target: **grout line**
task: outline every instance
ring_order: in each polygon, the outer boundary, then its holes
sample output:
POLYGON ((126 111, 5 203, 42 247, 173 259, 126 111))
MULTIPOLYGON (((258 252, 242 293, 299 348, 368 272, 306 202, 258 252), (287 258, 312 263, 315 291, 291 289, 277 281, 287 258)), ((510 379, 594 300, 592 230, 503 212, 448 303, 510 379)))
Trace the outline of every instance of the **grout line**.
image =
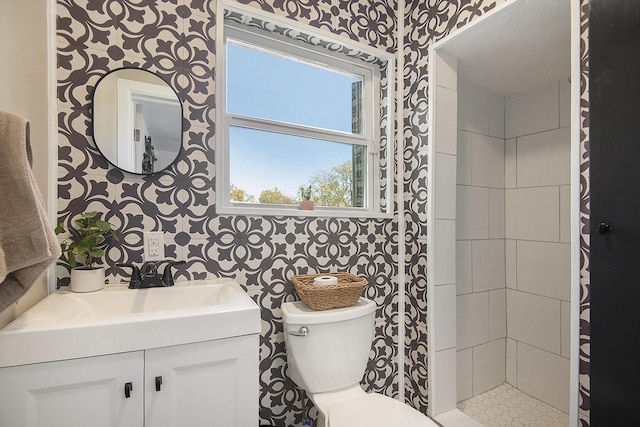
POLYGON ((568 183, 553 184, 541 185, 525 186, 505 188, 475 185, 463 184, 457 184, 456 182, 456 186, 464 187, 479 188, 485 189, 504 190, 516 190, 525 189, 546 188, 550 188, 562 186, 569 186, 572 184, 568 183))
POLYGON ((544 243, 564 245, 570 245, 570 242, 566 242, 558 241, 525 239, 509 237, 496 237, 494 238, 484 238, 474 239, 470 238, 462 239, 456 239, 456 242, 465 242, 484 241, 488 241, 503 240, 527 242, 536 243, 544 243))
POLYGON ((469 348, 471 352, 471 376, 470 380, 471 386, 471 393, 473 396, 474 392, 474 368, 473 370, 474 365, 473 360, 474 362, 474 346, 469 347, 469 348))
MULTIPOLYGON (((518 184, 518 148, 519 146, 518 141, 519 137, 515 137, 514 140, 514 171, 515 175, 514 180, 514 189, 516 189, 520 188, 518 184)), ((505 200, 506 198, 506 188, 505 190, 505 200)), ((505 202, 505 207, 506 205, 506 200, 505 202)))
MULTIPOLYGON (((563 320, 562 311, 562 300, 559 306, 559 312, 560 326, 559 343, 559 353, 561 357, 565 357, 562 355, 563 351, 563 323, 562 318, 563 320)), ((568 360, 571 357, 567 357, 568 360)))
POLYGON ((523 293, 524 294, 536 296, 561 302, 571 302, 565 300, 553 297, 549 297, 549 296, 538 294, 528 291, 518 289, 508 288, 506 289, 509 290, 523 293))
POLYGON ((525 134, 519 135, 515 135, 511 137, 505 138, 505 142, 506 141, 519 138, 542 134, 550 132, 558 131, 558 130, 570 128, 570 126, 563 126, 565 127, 552 128, 533 132, 525 134))
POLYGON ((515 340, 516 339, 510 338, 514 341, 515 345, 514 363, 515 377, 515 381, 516 385, 514 386, 517 386, 518 382, 518 354, 519 348, 518 350, 519 345, 519 341, 515 340))
POLYGON ((515 253, 514 278, 514 282, 515 290, 520 290, 518 284, 518 240, 514 238, 515 246, 515 253))
POLYGON ((558 185, 558 242, 562 242, 562 192, 561 185, 558 185))
POLYGON ((557 93, 558 97, 557 99, 558 113, 558 118, 557 116, 558 121, 558 125, 557 129, 561 129, 561 118, 562 114, 561 109, 562 105, 561 104, 561 99, 560 80, 562 79, 558 79, 556 85, 557 83, 557 93))
MULTIPOLYGON (((513 340, 518 344, 522 344, 543 352, 548 353, 552 355, 566 360, 570 360, 569 357, 566 357, 560 354, 550 350, 533 345, 530 344, 524 341, 518 340, 512 337, 505 337, 513 340)), ((518 358, 516 354, 516 368, 517 366, 517 362, 518 358)), ((516 382, 517 384, 517 380, 516 378, 516 382)))

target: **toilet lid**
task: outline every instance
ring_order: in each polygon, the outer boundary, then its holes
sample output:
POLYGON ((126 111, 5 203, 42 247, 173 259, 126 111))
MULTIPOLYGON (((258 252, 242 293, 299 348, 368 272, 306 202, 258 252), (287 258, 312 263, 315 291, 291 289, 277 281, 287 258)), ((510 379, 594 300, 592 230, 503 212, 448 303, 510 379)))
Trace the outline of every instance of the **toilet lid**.
POLYGON ((329 427, 349 427, 356 426, 379 427, 438 427, 435 423, 416 410, 395 399, 385 396, 379 394, 371 393, 336 404, 331 408, 328 420, 329 427))

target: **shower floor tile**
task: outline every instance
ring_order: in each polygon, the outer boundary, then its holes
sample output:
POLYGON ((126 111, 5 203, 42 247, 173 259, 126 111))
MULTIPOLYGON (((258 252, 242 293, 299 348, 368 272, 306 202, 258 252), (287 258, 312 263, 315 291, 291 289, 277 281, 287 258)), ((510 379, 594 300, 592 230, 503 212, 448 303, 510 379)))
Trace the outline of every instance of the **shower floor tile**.
POLYGON ((520 427, 524 426, 547 427, 568 427, 569 423, 568 415, 557 409, 524 393, 510 385, 506 383, 489 391, 459 403, 457 408, 486 427, 520 427))

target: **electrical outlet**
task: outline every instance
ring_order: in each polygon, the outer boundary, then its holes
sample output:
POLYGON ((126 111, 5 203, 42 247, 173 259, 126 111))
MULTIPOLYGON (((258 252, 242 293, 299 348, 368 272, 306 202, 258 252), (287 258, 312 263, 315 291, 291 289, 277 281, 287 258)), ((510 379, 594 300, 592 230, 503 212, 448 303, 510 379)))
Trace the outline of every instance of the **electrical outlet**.
POLYGON ((144 261, 154 261, 163 260, 165 256, 164 249, 164 243, 163 232, 143 232, 144 254, 144 261))

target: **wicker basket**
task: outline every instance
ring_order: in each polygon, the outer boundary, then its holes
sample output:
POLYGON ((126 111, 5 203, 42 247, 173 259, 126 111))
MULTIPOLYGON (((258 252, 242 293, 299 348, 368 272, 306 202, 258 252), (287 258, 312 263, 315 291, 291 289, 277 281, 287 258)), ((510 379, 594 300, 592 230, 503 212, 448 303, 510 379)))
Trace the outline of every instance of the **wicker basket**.
POLYGON ((367 284, 367 280, 358 277, 349 273, 323 273, 325 274, 305 275, 298 275, 291 278, 300 299, 310 308, 314 310, 326 310, 334 308, 348 307, 354 305, 358 300, 367 284), (334 276, 338 278, 338 284, 321 286, 313 285, 314 277, 327 276, 334 276))

